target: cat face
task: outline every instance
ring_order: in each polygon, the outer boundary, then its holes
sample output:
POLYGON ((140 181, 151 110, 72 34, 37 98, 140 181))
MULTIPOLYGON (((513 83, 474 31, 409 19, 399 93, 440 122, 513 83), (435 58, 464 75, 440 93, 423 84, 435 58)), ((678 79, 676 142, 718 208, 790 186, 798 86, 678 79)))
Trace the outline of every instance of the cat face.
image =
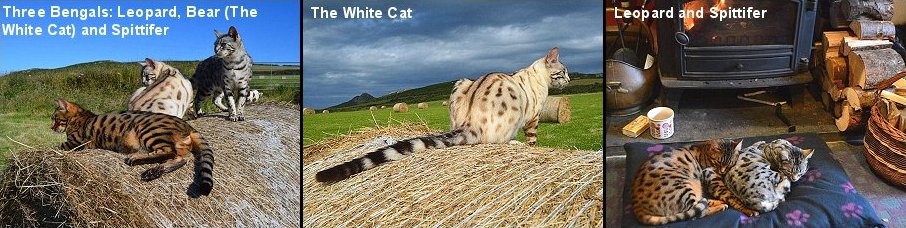
POLYGON ((84 111, 79 105, 70 102, 60 98, 57 98, 56 102, 58 106, 57 108, 51 117, 53 123, 51 128, 56 132, 61 133, 65 132, 67 126, 70 120, 79 115, 84 111))
POLYGON ((551 84, 550 84, 552 88, 562 89, 568 84, 569 80, 568 71, 566 67, 559 60, 559 51, 557 47, 553 47, 548 53, 545 57, 545 65, 547 70, 550 74, 551 84))
POLYGON ((728 172, 731 167, 734 166, 742 149, 742 140, 740 139, 735 140, 721 139, 714 139, 706 142, 705 151, 702 152, 706 154, 707 158, 713 166, 714 170, 719 174, 723 175, 724 173, 728 172))
POLYGON ((163 67, 160 63, 153 60, 149 58, 145 58, 145 62, 139 63, 142 65, 141 72, 142 77, 141 79, 144 86, 148 86, 152 84, 159 76, 160 72, 163 67))
POLYGON ((214 49, 216 57, 224 58, 232 55, 242 46, 241 39, 236 28, 231 26, 227 34, 222 34, 215 30, 215 35, 218 37, 214 44, 214 49))
POLYGON ((799 180, 807 171, 808 167, 808 160, 813 153, 813 149, 803 149, 795 146, 791 146, 789 150, 785 150, 780 157, 780 166, 779 168, 781 173, 792 181, 794 182, 799 180))

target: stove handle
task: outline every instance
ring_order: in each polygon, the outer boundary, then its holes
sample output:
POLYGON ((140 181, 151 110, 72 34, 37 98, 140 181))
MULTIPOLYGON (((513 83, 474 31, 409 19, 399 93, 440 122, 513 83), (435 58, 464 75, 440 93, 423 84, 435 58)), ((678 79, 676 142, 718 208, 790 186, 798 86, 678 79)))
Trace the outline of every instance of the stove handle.
POLYGON ((684 32, 676 32, 674 35, 675 41, 679 44, 683 46, 689 45, 690 39, 684 32))

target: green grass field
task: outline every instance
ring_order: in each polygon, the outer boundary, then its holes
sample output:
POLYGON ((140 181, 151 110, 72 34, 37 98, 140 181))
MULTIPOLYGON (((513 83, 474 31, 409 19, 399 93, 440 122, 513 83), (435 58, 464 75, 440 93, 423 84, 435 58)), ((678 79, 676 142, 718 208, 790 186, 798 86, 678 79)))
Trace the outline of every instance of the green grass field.
MULTIPOLYGON (((342 134, 365 127, 384 126, 412 122, 425 122, 432 129, 438 132, 449 131, 449 120, 447 107, 441 105, 441 101, 429 102, 429 109, 417 109, 414 104, 410 104, 409 113, 394 113, 390 107, 372 112, 367 110, 346 112, 337 112, 325 114, 320 113, 303 116, 303 145, 311 144, 327 138, 342 134)), ((571 149, 597 150, 603 147, 603 93, 589 93, 568 95, 573 110, 570 122, 563 124, 540 123, 538 133, 538 146, 571 149)), ((524 142, 523 134, 521 130, 517 139, 524 142)))

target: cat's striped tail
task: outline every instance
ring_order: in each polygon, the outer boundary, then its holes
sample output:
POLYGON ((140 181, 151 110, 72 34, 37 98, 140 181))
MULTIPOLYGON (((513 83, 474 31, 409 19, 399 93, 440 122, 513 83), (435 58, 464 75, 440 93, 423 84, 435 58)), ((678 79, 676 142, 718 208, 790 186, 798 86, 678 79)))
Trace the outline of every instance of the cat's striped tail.
POLYGON ((684 212, 666 216, 661 216, 642 214, 637 214, 640 222, 644 224, 653 225, 661 225, 672 222, 681 220, 685 220, 691 218, 693 219, 702 217, 704 213, 708 208, 708 200, 703 197, 700 201, 688 210, 684 212))
POLYGON ((191 134, 193 140, 192 151, 195 158, 195 170, 193 185, 197 185, 197 195, 209 195, 213 186, 213 174, 214 158, 213 153, 205 139, 197 132, 191 134))
POLYGON ((333 167, 316 173, 316 180, 320 182, 325 182, 329 183, 343 180, 353 175, 375 167, 383 163, 402 159, 404 155, 407 155, 427 149, 440 148, 466 144, 466 140, 461 129, 457 129, 440 135, 432 135, 409 139, 400 141, 392 145, 386 146, 369 153, 363 156, 333 167))

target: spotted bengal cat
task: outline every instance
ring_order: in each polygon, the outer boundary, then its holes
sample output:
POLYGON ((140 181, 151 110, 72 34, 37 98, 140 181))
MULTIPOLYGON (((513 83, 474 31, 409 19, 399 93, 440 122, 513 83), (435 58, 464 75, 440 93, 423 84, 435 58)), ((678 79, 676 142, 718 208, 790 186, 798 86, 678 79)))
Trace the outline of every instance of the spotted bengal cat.
POLYGON ((182 119, 170 115, 139 111, 126 111, 114 113, 95 114, 74 103, 61 99, 57 99, 57 108, 52 117, 53 122, 52 129, 57 132, 67 134, 67 141, 60 145, 61 149, 67 150, 91 148, 106 149, 121 153, 130 154, 124 162, 130 166, 154 163, 162 163, 148 169, 139 176, 145 181, 150 181, 158 178, 165 173, 171 172, 187 164, 186 156, 191 152, 195 159, 195 174, 193 186, 197 186, 198 193, 202 195, 209 195, 213 185, 213 153, 201 134, 182 119))
POLYGON ((449 107, 452 131, 442 134, 430 135, 402 141, 367 154, 361 157, 316 173, 316 179, 321 182, 333 182, 345 179, 352 175, 374 167, 387 161, 400 160, 403 156, 430 148, 443 148, 452 146, 485 143, 519 143, 514 140, 520 128, 525 132, 527 144, 535 145, 540 111, 546 98, 550 87, 563 88, 569 81, 567 69, 559 60, 559 50, 555 47, 549 51, 545 57, 537 60, 531 65, 512 74, 490 73, 473 81, 466 79, 459 80, 455 85, 450 98, 449 107))
POLYGON ((703 175, 709 172, 726 173, 738 158, 741 148, 742 140, 733 141, 721 139, 681 148, 655 155, 643 163, 633 181, 631 190, 633 211, 640 223, 651 225, 660 225, 680 220, 699 218, 725 210, 728 206, 722 201, 705 198, 705 191, 708 184, 703 175))

